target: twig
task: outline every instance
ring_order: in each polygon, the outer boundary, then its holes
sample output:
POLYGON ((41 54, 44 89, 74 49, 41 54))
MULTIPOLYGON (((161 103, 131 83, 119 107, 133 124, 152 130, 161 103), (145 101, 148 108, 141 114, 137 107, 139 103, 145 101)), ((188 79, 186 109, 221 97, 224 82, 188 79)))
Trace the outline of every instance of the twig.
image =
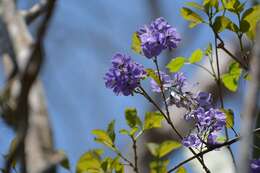
POLYGON ((134 152, 134 171, 137 173, 139 173, 138 165, 138 161, 137 148, 137 142, 135 138, 133 137, 135 136, 131 136, 132 141, 133 143, 132 147, 134 152))
MULTIPOLYGON (((222 147, 231 145, 236 142, 240 140, 242 138, 239 136, 237 137, 236 137, 228 141, 218 145, 216 145, 213 147, 203 151, 185 160, 178 164, 167 172, 170 173, 177 169, 183 165, 196 158, 206 154, 216 149, 218 149, 222 147)), ((260 132, 260 128, 258 128, 254 130, 253 133, 255 133, 260 132)))

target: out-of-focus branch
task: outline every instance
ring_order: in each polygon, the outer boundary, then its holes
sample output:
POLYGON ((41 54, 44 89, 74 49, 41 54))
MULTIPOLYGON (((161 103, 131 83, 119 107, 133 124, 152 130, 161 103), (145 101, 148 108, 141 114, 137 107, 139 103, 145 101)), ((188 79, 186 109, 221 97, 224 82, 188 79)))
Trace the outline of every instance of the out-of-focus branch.
POLYGON ((248 87, 246 98, 245 98, 243 114, 241 123, 241 135, 245 137, 241 140, 240 151, 239 157, 240 155, 240 159, 239 168, 240 166, 239 172, 244 173, 250 172, 249 171, 249 163, 250 153, 252 141, 252 137, 251 133, 255 124, 256 115, 258 114, 258 102, 260 94, 260 26, 258 22, 258 24, 255 44, 254 46, 251 63, 250 66, 250 71, 252 78, 252 79, 249 83, 249 89, 248 87))
POLYGON ((46 12, 48 6, 47 5, 47 1, 45 0, 43 0, 38 3, 34 5, 29 9, 28 10, 24 10, 20 12, 24 19, 27 24, 30 24, 32 22, 42 14, 45 12, 46 12))
MULTIPOLYGON (((2 7, 0 10, 1 22, 1 28, 6 28, 1 30, 0 31, 1 39, 5 40, 0 42, 1 54, 7 56, 17 62, 19 69, 18 73, 7 86, 11 92, 9 100, 15 102, 11 112, 15 119, 18 142, 13 151, 7 159, 5 172, 9 173, 13 161, 19 159, 21 167, 21 172, 36 173, 48 172, 52 173, 55 172, 54 166, 64 158, 60 156, 60 154, 54 152, 50 125, 48 118, 46 107, 43 96, 43 90, 40 83, 37 79, 44 57, 43 41, 52 15, 53 13, 56 0, 41 1, 41 3, 46 2, 45 13, 37 31, 35 42, 34 42, 24 19, 20 12, 16 8, 15 0, 0 0, 0 4, 2 7), (6 42, 10 46, 3 46, 6 42)), ((33 10, 28 10, 31 12, 37 12, 36 7, 38 6, 39 11, 43 10, 42 4, 36 4, 33 10)), ((27 13, 31 15, 34 13, 27 13)), ((41 13, 37 13, 38 16, 41 13)))

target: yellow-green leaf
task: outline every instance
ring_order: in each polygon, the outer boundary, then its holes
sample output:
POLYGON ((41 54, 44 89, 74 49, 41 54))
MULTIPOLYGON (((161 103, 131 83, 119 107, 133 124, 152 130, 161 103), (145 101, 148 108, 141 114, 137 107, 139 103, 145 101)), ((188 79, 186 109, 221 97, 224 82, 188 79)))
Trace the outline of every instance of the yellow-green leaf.
POLYGON ((93 133, 96 137, 95 136, 95 141, 96 141, 105 145, 109 147, 109 148, 113 148, 113 142, 109 135, 108 135, 106 131, 98 129, 94 129, 96 130, 92 130, 92 135, 93 133))
POLYGON ((140 119, 137 114, 137 110, 134 108, 127 108, 125 111, 125 118, 127 123, 129 127, 133 128, 138 126, 141 127, 142 125, 142 123, 140 119))
POLYGON ((247 10, 243 13, 242 20, 247 21, 249 25, 250 25, 247 33, 246 33, 248 37, 252 40, 255 38, 256 31, 256 27, 257 23, 260 19, 260 5, 257 5, 247 10))
POLYGON ((229 68, 229 72, 225 74, 224 73, 221 77, 221 79, 225 87, 231 91, 234 92, 237 90, 238 86, 238 82, 241 75, 242 69, 240 68, 238 63, 234 62, 230 64, 229 68))
POLYGON ((185 7, 184 7, 182 8, 181 9, 181 14, 183 18, 191 22, 192 23, 194 24, 192 25, 193 27, 197 25, 198 24, 203 22, 203 19, 200 17, 201 16, 190 9, 185 7))
POLYGON ((188 6, 195 8, 199 10, 204 10, 204 7, 201 5, 195 2, 186 2, 185 4, 188 6))
POLYGON ((231 22, 230 19, 226 18, 228 17, 223 16, 220 16, 216 17, 216 18, 213 25, 214 30, 219 33, 225 30, 226 29, 227 29, 231 22))
POLYGON ((157 157, 158 155, 159 145, 155 143, 151 143, 153 142, 149 143, 146 144, 148 149, 153 156, 157 157))
POLYGON ((92 173, 104 173, 104 172, 101 166, 101 160, 100 156, 103 152, 103 151, 98 149, 96 150, 92 150, 85 153, 81 156, 77 163, 76 168, 76 173, 87 173, 85 172, 92 173))
POLYGON ((157 112, 147 112, 145 116, 144 125, 144 130, 147 130, 153 128, 159 128, 163 126, 161 124, 163 119, 164 119, 163 115, 157 112))
POLYGON ((177 58, 173 58, 166 66, 169 70, 171 72, 176 72, 180 70, 183 66, 186 60, 184 57, 175 57, 177 58))
POLYGON ((234 112, 230 109, 221 109, 222 112, 225 113, 226 117, 226 127, 229 128, 233 128, 234 124, 234 112))
POLYGON ((141 54, 141 41, 136 32, 134 33, 133 34, 132 39, 132 43, 131 47, 133 51, 139 54, 141 54))
POLYGON ((178 168, 176 172, 177 173, 187 173, 186 169, 185 168, 181 166, 181 167, 178 168))
POLYGON ((203 57, 203 51, 200 49, 196 49, 198 50, 195 50, 192 54, 189 59, 189 61, 191 64, 201 61, 203 57))
POLYGON ((180 143, 176 141, 171 140, 167 140, 160 144, 158 151, 158 154, 159 158, 160 158, 168 154, 172 151, 181 147, 182 146, 181 143, 180 143))
POLYGON ((115 136, 116 136, 114 128, 115 124, 115 120, 111 121, 108 125, 107 129, 107 133, 112 141, 114 142, 115 140, 115 136))
POLYGON ((148 76, 154 80, 159 86, 160 84, 159 76, 157 75, 153 69, 147 68, 149 69, 146 69, 147 76, 148 76))
POLYGON ((156 160, 158 161, 154 161, 150 162, 149 166, 150 168, 150 173, 167 173, 167 167, 169 163, 169 160, 156 160))

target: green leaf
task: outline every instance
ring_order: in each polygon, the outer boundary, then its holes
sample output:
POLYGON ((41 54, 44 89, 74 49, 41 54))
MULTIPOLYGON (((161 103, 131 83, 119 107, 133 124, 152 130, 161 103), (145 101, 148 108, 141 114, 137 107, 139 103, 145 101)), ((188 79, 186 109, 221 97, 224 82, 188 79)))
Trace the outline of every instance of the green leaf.
POLYGON ((218 0, 204 0, 203 2, 203 6, 207 9, 209 9, 211 7, 215 7, 217 10, 219 5, 218 0))
POLYGON ((130 132, 129 131, 125 129, 121 129, 119 132, 120 134, 125 135, 130 135, 130 132))
POLYGON ((246 21, 249 25, 249 28, 247 32, 246 31, 246 35, 252 40, 255 38, 256 32, 256 27, 257 23, 260 19, 260 5, 257 5, 253 7, 248 9, 244 12, 242 17, 242 21, 246 21))
POLYGON ((221 79, 225 87, 231 91, 234 92, 237 90, 238 86, 238 82, 241 75, 242 69, 240 68, 238 63, 234 62, 230 64, 229 68, 229 72, 225 74, 224 73, 221 77, 221 79))
POLYGON ((213 44, 209 43, 204 53, 206 56, 211 56, 212 52, 212 45, 213 44))
POLYGON ((181 167, 178 168, 176 172, 177 173, 187 173, 186 169, 185 168, 181 166, 181 167))
POLYGON ((181 143, 180 143, 176 141, 170 140, 166 140, 168 141, 165 141, 159 145, 158 154, 159 158, 163 157, 168 154, 172 151, 181 147, 182 146, 181 143))
POLYGON ((183 66, 186 60, 184 57, 175 57, 177 58, 173 58, 166 66, 169 70, 171 72, 176 72, 180 70, 183 66))
POLYGON ((238 14, 242 11, 243 11, 245 3, 243 3, 241 4, 239 0, 223 0, 225 8, 229 11, 233 13, 238 14))
POLYGON ((144 125, 144 130, 147 130, 153 128, 159 128, 163 126, 161 124, 163 119, 164 119, 163 115, 157 112, 147 112, 145 116, 144 125))
POLYGON ((192 54, 189 59, 189 62, 192 64, 198 62, 200 62, 202 60, 203 56, 203 51, 200 49, 196 49, 192 54))
POLYGON ((69 160, 65 152, 61 150, 57 152, 61 155, 62 155, 64 159, 60 162, 60 165, 65 169, 70 170, 70 165, 69 160))
POLYGON ((229 26, 231 22, 230 19, 226 18, 228 17, 223 16, 220 16, 216 17, 216 18, 213 24, 214 31, 219 33, 225 30, 229 26))
POLYGON ((125 118, 129 127, 133 128, 138 126, 141 127, 142 127, 142 123, 140 119, 137 114, 137 110, 134 108, 127 108, 125 111, 125 118))
POLYGON ((153 69, 147 68, 149 69, 146 69, 147 76, 148 76, 154 80, 157 84, 160 84, 159 76, 157 75, 153 69))
POLYGON ((250 73, 246 72, 243 77, 244 79, 249 81, 252 80, 252 75, 251 77, 250 73))
POLYGON ((141 49, 142 51, 141 46, 141 41, 136 32, 134 33, 133 34, 132 39, 132 43, 131 47, 133 51, 139 54, 141 54, 141 49))
POLYGON ((204 8, 202 5, 201 5, 195 2, 186 2, 185 4, 188 6, 195 8, 199 10, 202 10, 203 12, 204 8))
POLYGON ((169 160, 158 160, 156 161, 152 161, 149 165, 150 169, 150 173, 167 173, 167 167, 169 163, 169 160))
POLYGON ((198 24, 202 23, 203 21, 203 19, 196 13, 190 9, 185 7, 181 8, 181 14, 184 19, 189 21, 193 23, 194 24, 191 26, 189 27, 193 27, 197 25, 198 24))
POLYGON ((114 144, 116 134, 115 133, 114 126, 115 128, 115 120, 111 121, 108 125, 107 129, 107 133, 114 144))
POLYGON ((82 155, 78 161, 76 167, 76 173, 87 173, 85 172, 92 173, 104 173, 104 172, 101 166, 101 157, 100 157, 103 152, 103 150, 97 149, 86 152, 82 155))
POLYGON ((158 155, 159 145, 155 143, 148 143, 146 144, 148 149, 153 156, 157 157, 158 155))
POLYGON ((234 112, 230 109, 221 109, 222 112, 225 113, 226 117, 226 127, 229 128, 233 128, 234 124, 234 112))
POLYGON ((114 147, 113 141, 112 140, 107 132, 103 130, 97 129, 96 130, 92 130, 92 134, 96 135, 95 140, 95 141, 103 144, 107 146, 108 146, 108 147, 113 149, 114 147))
POLYGON ((245 20, 242 20, 240 23, 240 31, 244 33, 248 32, 250 28, 250 24, 245 20))

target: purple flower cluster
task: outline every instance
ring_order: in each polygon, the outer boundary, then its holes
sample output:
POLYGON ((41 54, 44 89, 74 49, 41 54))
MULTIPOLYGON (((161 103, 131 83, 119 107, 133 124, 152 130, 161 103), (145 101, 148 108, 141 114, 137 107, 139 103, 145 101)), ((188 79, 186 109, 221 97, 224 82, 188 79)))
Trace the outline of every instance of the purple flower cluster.
POLYGON ((141 28, 137 33, 141 41, 141 45, 143 53, 147 58, 151 58, 159 55, 162 51, 163 50, 168 48, 169 49, 176 48, 178 44, 181 40, 180 36, 176 29, 174 28, 170 25, 168 23, 164 18, 160 17, 155 20, 148 26, 146 25, 141 28))
POLYGON ((250 165, 251 173, 259 173, 260 171, 260 159, 255 159, 251 161, 250 165))
POLYGON ((104 80, 105 78, 105 84, 107 88, 111 88, 117 95, 121 93, 126 96, 133 94, 134 89, 140 85, 140 80, 144 78, 146 75, 146 73, 143 66, 133 61, 129 56, 118 53, 113 56, 112 61, 112 66, 109 70, 105 75, 104 80))
MULTIPOLYGON (((195 100, 197 105, 196 108, 187 113, 185 117, 188 121, 189 120, 191 119, 195 121, 196 127, 197 132, 189 135, 195 136, 193 135, 197 135, 196 137, 200 140, 200 144, 205 143, 210 144, 208 145, 213 145, 217 143, 216 138, 217 140, 217 132, 221 131, 225 126, 226 124, 226 118, 225 114, 218 109, 214 109, 212 105, 212 98, 211 94, 203 92, 201 92, 193 99, 195 100)), ((194 145, 193 140, 194 142, 194 139, 189 143, 186 141, 190 139, 188 135, 188 137, 184 138, 183 144, 188 147, 197 147, 198 144, 194 145)))
MULTIPOLYGON (((162 84, 164 90, 167 90, 173 87, 178 88, 176 89, 182 90, 186 82, 186 77, 180 72, 176 73, 173 75, 173 79, 168 75, 164 72, 160 71, 160 77, 162 84)), ((159 84, 153 79, 152 78, 150 82, 152 89, 152 91, 155 92, 161 92, 161 89, 159 84)), ((158 71, 155 71, 156 75, 159 76, 158 71)))

